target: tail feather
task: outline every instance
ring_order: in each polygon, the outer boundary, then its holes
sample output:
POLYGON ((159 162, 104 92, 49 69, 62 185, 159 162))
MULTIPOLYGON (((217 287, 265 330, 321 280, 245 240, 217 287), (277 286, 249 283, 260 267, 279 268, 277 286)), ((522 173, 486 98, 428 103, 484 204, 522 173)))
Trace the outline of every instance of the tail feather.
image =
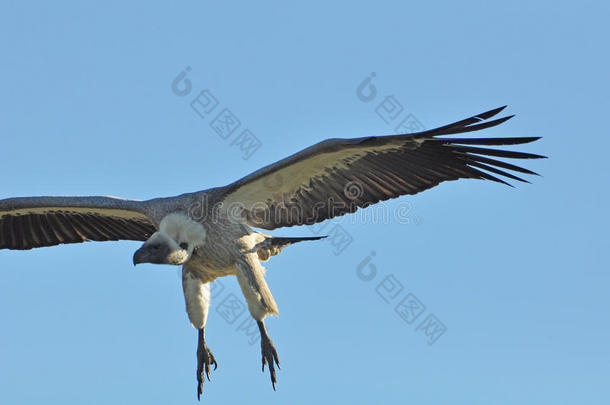
POLYGON ((263 261, 267 261, 271 256, 274 256, 280 253, 282 249, 289 245, 303 241, 309 241, 318 240, 328 237, 326 236, 318 236, 316 237, 273 237, 265 239, 265 240, 257 245, 256 248, 259 259, 263 261))
POLYGON ((299 242, 304 241, 309 241, 318 240, 328 237, 326 236, 319 236, 315 237, 271 237, 271 246, 282 246, 282 247, 299 242))

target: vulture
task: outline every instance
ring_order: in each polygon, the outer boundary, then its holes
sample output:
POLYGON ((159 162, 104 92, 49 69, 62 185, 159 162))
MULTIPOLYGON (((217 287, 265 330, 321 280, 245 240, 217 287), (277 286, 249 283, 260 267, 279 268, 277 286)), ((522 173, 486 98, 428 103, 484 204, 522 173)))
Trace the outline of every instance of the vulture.
POLYGON ((144 242, 133 256, 133 264, 148 263, 182 266, 182 283, 188 318, 198 333, 197 358, 197 398, 201 397, 205 376, 209 380, 211 367, 217 368, 217 362, 205 340, 205 329, 210 303, 210 285, 217 277, 235 275, 250 311, 260 330, 263 373, 267 364, 272 385, 276 389, 276 368, 281 367, 277 351, 263 322, 267 315, 279 315, 278 307, 264 278, 265 270, 261 263, 278 254, 287 246, 300 241, 320 239, 322 237, 275 237, 252 228, 268 230, 299 225, 310 225, 349 213, 376 203, 408 194, 412 195, 436 186, 442 182, 464 178, 488 180, 509 185, 506 179, 527 182, 516 174, 537 175, 532 171, 500 159, 537 159, 545 156, 493 147, 531 143, 540 137, 464 137, 463 134, 496 126, 510 119, 513 115, 490 120, 507 106, 503 106, 442 127, 415 133, 347 139, 328 139, 260 169, 229 185, 176 196, 142 201, 103 196, 75 197, 25 197, 0 200, 0 249, 24 250, 41 247, 90 241, 134 240, 144 242))

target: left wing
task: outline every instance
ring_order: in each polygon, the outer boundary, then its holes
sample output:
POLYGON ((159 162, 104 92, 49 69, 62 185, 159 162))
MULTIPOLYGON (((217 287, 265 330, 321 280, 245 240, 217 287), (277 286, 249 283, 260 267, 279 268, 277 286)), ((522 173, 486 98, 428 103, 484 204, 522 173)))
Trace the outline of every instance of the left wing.
POLYGON ((495 126, 511 118, 511 116, 485 122, 506 107, 501 107, 455 123, 431 130, 412 134, 346 139, 329 139, 261 169, 224 188, 222 199, 225 213, 252 226, 270 230, 281 227, 317 223, 381 201, 407 194, 414 194, 433 187, 444 181, 466 178, 484 179, 508 184, 497 175, 520 181, 524 180, 502 169, 528 174, 536 173, 512 164, 495 159, 495 157, 525 159, 542 158, 543 156, 526 153, 487 148, 486 146, 512 145, 532 142, 540 138, 534 137, 502 138, 442 138, 438 136, 465 133, 495 126))
POLYGON ((69 243, 79 243, 91 240, 97 241, 135 240, 146 241, 156 230, 154 223, 147 215, 142 202, 111 197, 27 197, 0 200, 0 249, 11 249, 22 250, 69 243))

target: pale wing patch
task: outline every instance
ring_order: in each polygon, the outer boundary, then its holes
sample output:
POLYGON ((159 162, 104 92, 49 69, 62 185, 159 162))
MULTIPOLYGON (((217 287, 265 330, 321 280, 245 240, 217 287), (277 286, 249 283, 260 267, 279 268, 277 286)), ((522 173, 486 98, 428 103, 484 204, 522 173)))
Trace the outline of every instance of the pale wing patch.
POLYGON ((24 208, 2 211, 0 211, 0 216, 11 215, 18 215, 37 214, 42 215, 50 213, 70 213, 95 215, 96 214, 104 216, 126 219, 139 219, 143 221, 150 222, 150 219, 145 215, 134 211, 118 209, 99 208, 81 207, 44 207, 24 208))
POLYGON ((226 196, 224 200, 224 207, 229 208, 234 204, 242 204, 248 209, 258 204, 265 203, 270 200, 283 201, 302 187, 307 189, 312 179, 324 177, 331 171, 348 167, 354 161, 358 160, 368 153, 383 153, 405 145, 404 140, 397 140, 387 144, 371 148, 370 146, 352 147, 334 152, 327 152, 313 155, 304 160, 293 163, 275 172, 271 172, 252 181, 226 196))

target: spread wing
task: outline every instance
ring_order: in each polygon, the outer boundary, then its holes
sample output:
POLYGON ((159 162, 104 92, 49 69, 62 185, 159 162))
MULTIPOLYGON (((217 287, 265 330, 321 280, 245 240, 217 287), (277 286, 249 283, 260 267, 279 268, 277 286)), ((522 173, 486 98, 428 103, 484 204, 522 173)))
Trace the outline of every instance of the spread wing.
POLYGON ((544 157, 534 154, 494 149, 487 146, 515 145, 532 142, 540 138, 534 137, 502 138, 451 138, 442 136, 460 134, 496 126, 513 117, 488 120, 506 107, 501 107, 455 123, 431 130, 410 134, 348 139, 330 139, 317 144, 255 172, 224 188, 223 208, 229 215, 253 226, 270 230, 280 227, 317 223, 381 201, 407 194, 415 194, 435 186, 444 181, 466 178, 483 179, 507 184, 501 177, 522 181, 526 181, 509 172, 529 174, 537 173, 495 158, 531 159, 544 157))
POLYGON ((144 241, 157 230, 151 219, 144 214, 142 202, 111 197, 26 197, 0 200, 0 249, 13 249, 22 250, 68 243, 79 243, 91 240, 97 241, 135 240, 144 241))

